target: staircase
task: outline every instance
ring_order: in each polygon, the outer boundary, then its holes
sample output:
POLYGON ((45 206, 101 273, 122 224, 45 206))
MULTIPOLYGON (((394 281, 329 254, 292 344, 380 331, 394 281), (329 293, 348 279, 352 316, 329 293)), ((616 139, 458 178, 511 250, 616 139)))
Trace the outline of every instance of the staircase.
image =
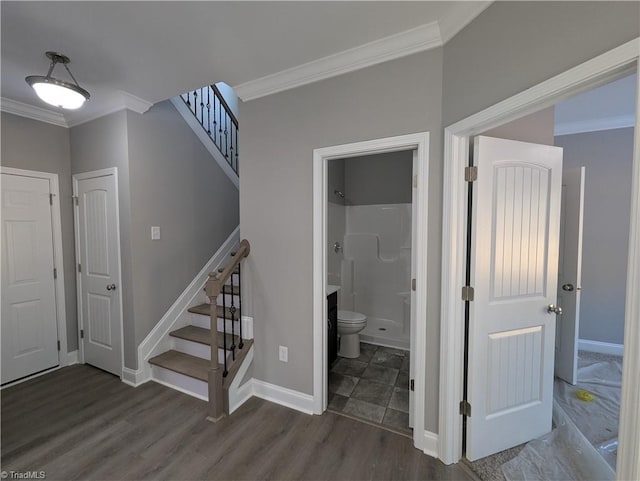
POLYGON ((209 302, 190 307, 188 311, 191 315, 191 324, 177 329, 169 333, 172 339, 173 348, 149 359, 155 374, 154 378, 192 392, 203 398, 208 399, 209 405, 209 420, 215 421, 230 413, 229 390, 245 360, 250 361, 247 357, 252 350, 253 340, 243 338, 242 309, 241 271, 244 259, 250 254, 250 243, 246 240, 242 240, 237 251, 232 253, 230 263, 216 272, 210 274, 205 289, 209 302))

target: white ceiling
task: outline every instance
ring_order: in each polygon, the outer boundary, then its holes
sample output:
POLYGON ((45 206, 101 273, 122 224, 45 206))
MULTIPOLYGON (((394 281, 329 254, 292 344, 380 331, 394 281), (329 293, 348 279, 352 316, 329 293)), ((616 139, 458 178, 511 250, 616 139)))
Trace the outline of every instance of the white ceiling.
MULTIPOLYGON (((79 111, 64 113, 67 123, 73 125, 104 114, 129 94, 153 104, 194 88, 220 81, 236 86, 388 37, 417 27, 429 25, 429 32, 435 32, 436 41, 421 49, 431 48, 446 41, 483 10, 491 2, 269 2, 265 1, 253 2, 113 2, 71 1, 17 2, 1 1, 1 94, 3 98, 42 108, 51 108, 39 101, 23 79, 29 75, 45 75, 48 65, 44 51, 52 50, 67 54, 72 60, 70 68, 80 85, 91 92, 91 101, 79 111)), ((55 75, 65 79, 64 71, 56 68, 55 75)))

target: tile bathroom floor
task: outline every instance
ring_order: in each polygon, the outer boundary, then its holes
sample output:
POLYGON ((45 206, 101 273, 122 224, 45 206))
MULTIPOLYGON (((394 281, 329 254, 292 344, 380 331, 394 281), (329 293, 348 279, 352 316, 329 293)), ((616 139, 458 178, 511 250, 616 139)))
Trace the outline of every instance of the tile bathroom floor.
POLYGON ((328 409, 338 413, 342 413, 387 427, 399 432, 410 435, 412 431, 409 427, 409 352, 402 350, 361 343, 361 355, 356 359, 338 358, 331 368, 329 375, 329 400, 328 409))

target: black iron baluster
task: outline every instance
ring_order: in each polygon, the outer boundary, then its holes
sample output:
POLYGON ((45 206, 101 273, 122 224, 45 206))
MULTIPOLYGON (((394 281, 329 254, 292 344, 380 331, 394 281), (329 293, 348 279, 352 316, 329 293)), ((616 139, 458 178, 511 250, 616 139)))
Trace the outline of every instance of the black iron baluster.
POLYGON ((210 117, 210 89, 207 89, 207 105, 206 103, 207 111, 207 132, 209 136, 211 134, 210 123, 211 122, 210 117))
POLYGON ((193 95, 194 96, 193 111, 194 117, 195 115, 197 119, 197 96, 198 98, 197 90, 194 90, 193 95))
POLYGON ((224 132, 225 146, 224 153, 225 157, 228 161, 229 158, 228 139, 228 122, 229 116, 225 109, 225 125, 224 132))
POLYGON ((242 323, 243 325, 242 316, 242 298, 241 275, 241 264, 238 264, 238 273, 237 271, 238 279, 238 295, 239 299, 238 304, 238 308, 239 330, 239 349, 243 349, 242 323))
MULTIPOLYGON (((222 124, 222 112, 223 108, 222 104, 221 99, 217 99, 219 100, 219 126, 218 135, 219 139, 218 146, 221 151, 222 151, 222 131, 223 133, 222 124)), ((216 96, 217 98, 217 93, 216 96)))
POLYGON ((217 145, 216 140, 216 128, 217 124, 216 115, 216 96, 214 91, 213 102, 214 109, 213 116, 213 133, 210 133, 210 136, 215 144, 217 145))
POLYGON ((200 121, 202 126, 204 127, 204 96, 201 88, 200 90, 200 94, 201 92, 200 99, 200 106, 201 110, 200 115, 200 121))

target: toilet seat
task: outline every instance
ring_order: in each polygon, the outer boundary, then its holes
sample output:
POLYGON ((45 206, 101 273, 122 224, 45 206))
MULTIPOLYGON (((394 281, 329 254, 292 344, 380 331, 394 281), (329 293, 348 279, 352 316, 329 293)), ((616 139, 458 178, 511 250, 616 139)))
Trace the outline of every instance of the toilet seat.
POLYGON ((366 320, 366 316, 363 314, 358 312, 343 310, 338 310, 338 321, 346 323, 360 323, 366 320))

